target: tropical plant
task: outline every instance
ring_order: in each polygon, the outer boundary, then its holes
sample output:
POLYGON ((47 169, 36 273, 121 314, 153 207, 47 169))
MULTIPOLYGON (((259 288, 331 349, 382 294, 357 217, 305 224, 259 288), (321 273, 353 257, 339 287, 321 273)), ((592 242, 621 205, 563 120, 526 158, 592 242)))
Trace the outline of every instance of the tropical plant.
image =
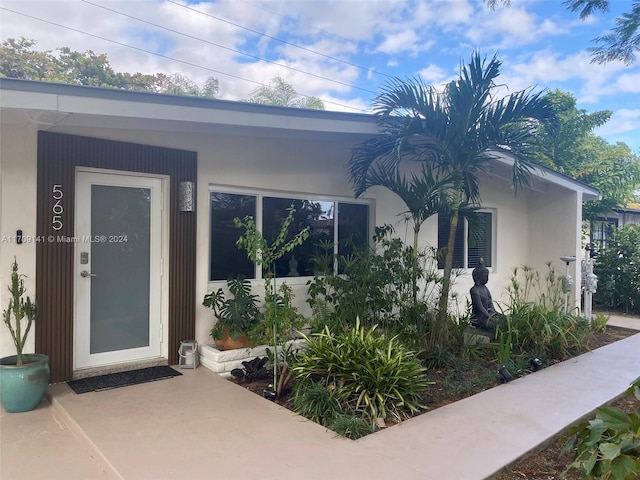
POLYGON ((37 304, 31 301, 29 296, 24 296, 26 292, 26 288, 24 284, 24 275, 19 273, 19 268, 15 256, 11 268, 11 273, 10 282, 8 289, 10 296, 8 306, 3 312, 3 320, 10 332, 16 351, 16 366, 21 366, 23 363, 23 352, 26 341, 34 320, 38 317, 39 311, 37 304), (26 325, 23 326, 23 321, 26 316, 26 325))
POLYGON ((365 329, 357 320, 355 326, 350 332, 334 334, 327 328, 322 332, 303 337, 307 340, 307 346, 292 369, 300 389, 312 383, 320 384, 336 398, 342 413, 365 415, 374 422, 379 418, 400 420, 424 408, 421 396, 429 384, 425 376, 425 371, 414 352, 407 350, 395 337, 389 338, 377 332, 376 327, 365 329))
POLYGON ((253 345, 261 345, 271 343, 275 337, 277 345, 282 345, 286 342, 291 339, 294 334, 303 327, 306 321, 304 317, 293 304, 294 295, 290 286, 285 283, 281 283, 278 288, 278 292, 274 296, 273 289, 273 284, 270 282, 265 285, 266 290, 263 317, 262 321, 254 325, 250 332, 250 336, 253 345))
POLYGON ((251 103, 297 108, 324 110, 324 103, 318 97, 307 96, 297 93, 294 87, 278 75, 269 82, 269 85, 263 85, 255 89, 251 92, 251 96, 247 101, 251 103))
POLYGON ((253 217, 247 216, 242 219, 238 218, 233 219, 235 226, 244 229, 244 234, 239 237, 237 241, 238 248, 245 249, 248 257, 255 265, 267 268, 267 273, 264 277, 265 283, 265 304, 271 304, 269 308, 273 307, 273 321, 272 325, 274 353, 274 380, 273 385, 277 387, 279 373, 277 352, 279 340, 278 298, 277 294, 275 265, 277 260, 287 253, 291 252, 309 237, 309 226, 290 236, 289 229, 293 221, 296 210, 293 205, 287 209, 288 213, 281 226, 280 230, 274 239, 270 242, 257 228, 253 217))
POLYGON ((318 274, 308 283, 308 301, 315 313, 314 328, 321 331, 328 324, 333 331, 346 331, 353 327, 357 317, 366 328, 376 324, 386 334, 392 335, 400 334, 403 341, 410 340, 418 351, 424 347, 422 340, 428 324, 423 320, 430 314, 429 304, 433 292, 437 287, 440 277, 435 270, 435 263, 430 252, 416 252, 400 239, 393 236, 393 228, 388 225, 375 228, 372 246, 356 250, 349 258, 333 256, 333 246, 326 245, 314 259, 318 274), (337 261, 340 275, 334 273, 333 266, 337 261))
POLYGON ((333 422, 333 421, 341 411, 340 404, 334 390, 327 389, 322 383, 315 381, 309 381, 305 382, 296 382, 293 391, 292 402, 294 410, 301 415, 310 420, 325 426, 333 422))
POLYGON ((446 342, 449 325, 448 307, 456 230, 462 206, 480 206, 479 174, 487 168, 494 153, 501 152, 513 158, 512 181, 516 188, 527 183, 531 166, 531 142, 541 121, 552 119, 553 113, 548 102, 541 93, 533 93, 529 88, 498 99, 494 93, 501 63, 495 56, 488 62, 476 52, 468 65, 462 66, 459 78, 445 86, 442 90, 426 85, 419 79, 402 80, 396 79, 389 81, 373 102, 373 111, 379 116, 381 134, 355 148, 348 165, 349 176, 357 197, 368 188, 370 174, 387 169, 394 171, 401 162, 414 161, 432 165, 431 172, 446 176, 449 192, 451 218, 437 318, 432 332, 433 344, 446 342))
POLYGON ((268 360, 268 357, 257 357, 251 360, 241 362, 242 368, 235 368, 230 371, 231 375, 239 381, 243 380, 250 384, 255 379, 260 378, 265 375, 267 371, 265 366, 268 360))
POLYGON ((538 357, 545 362, 552 360, 563 360, 568 356, 582 351, 592 331, 587 321, 564 311, 564 305, 562 283, 563 276, 557 274, 552 265, 548 263, 548 273, 543 277, 546 285, 542 286, 539 272, 528 266, 514 268, 507 291, 509 298, 507 307, 508 317, 502 337, 504 342, 503 349, 497 353, 502 356, 501 361, 506 361, 506 356, 538 357))
MULTIPOLYGON (((564 452, 577 448, 570 469, 577 469, 584 478, 609 479, 629 480, 638 478, 640 470, 640 413, 627 413, 615 407, 602 407, 596 411, 595 418, 570 429, 568 434, 572 437, 565 447, 564 452)), ((634 395, 636 399, 640 401, 640 376, 627 389, 626 396, 634 395)))
POLYGON ((607 241, 608 245, 595 259, 594 266, 594 272, 598 277, 597 291, 594 295, 594 301, 599 307, 622 311, 628 313, 633 312, 640 313, 640 225, 626 225, 618 229, 614 229, 611 236, 607 241))
POLYGON ((224 336, 226 331, 233 340, 238 340, 242 334, 248 334, 252 327, 258 324, 263 320, 263 315, 258 306, 258 296, 251 294, 251 282, 241 276, 227 281, 228 290, 232 296, 227 299, 222 288, 206 294, 202 303, 206 308, 211 308, 218 320, 209 334, 215 340, 219 340, 224 336))

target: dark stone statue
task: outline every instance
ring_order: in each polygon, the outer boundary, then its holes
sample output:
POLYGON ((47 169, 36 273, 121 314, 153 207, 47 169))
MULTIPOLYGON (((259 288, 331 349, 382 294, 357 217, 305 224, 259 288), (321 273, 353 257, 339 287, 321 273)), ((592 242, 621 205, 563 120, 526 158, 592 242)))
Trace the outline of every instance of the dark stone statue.
POLYGON ((489 277, 489 269, 481 263, 472 271, 472 275, 474 282, 474 286, 470 289, 470 293, 472 304, 472 309, 471 322, 473 326, 491 331, 495 331, 501 324, 501 315, 495 309, 492 300, 491 293, 486 285, 489 277))

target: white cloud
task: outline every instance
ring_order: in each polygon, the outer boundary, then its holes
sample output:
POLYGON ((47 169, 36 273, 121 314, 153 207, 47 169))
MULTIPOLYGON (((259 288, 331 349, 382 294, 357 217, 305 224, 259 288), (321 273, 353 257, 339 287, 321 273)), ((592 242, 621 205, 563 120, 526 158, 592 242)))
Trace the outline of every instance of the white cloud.
MULTIPOLYGON (((640 72, 633 72, 635 73, 623 74, 618 77, 616 82, 619 92, 630 93, 640 93, 640 72)), ((640 103, 640 99, 638 99, 638 103, 640 103)))
POLYGON ((412 30, 406 30, 386 35, 383 41, 376 47, 375 51, 390 54, 397 54, 405 52, 409 52, 413 55, 426 50, 431 46, 432 42, 422 42, 419 36, 412 30))
POLYGON ((454 78, 451 73, 445 70, 437 65, 431 64, 418 72, 418 74, 427 84, 434 85, 440 85, 449 81, 454 78))
POLYGON ((629 109, 623 108, 614 112, 610 120, 604 125, 598 128, 595 133, 602 136, 614 135, 629 132, 640 129, 640 109, 629 109))

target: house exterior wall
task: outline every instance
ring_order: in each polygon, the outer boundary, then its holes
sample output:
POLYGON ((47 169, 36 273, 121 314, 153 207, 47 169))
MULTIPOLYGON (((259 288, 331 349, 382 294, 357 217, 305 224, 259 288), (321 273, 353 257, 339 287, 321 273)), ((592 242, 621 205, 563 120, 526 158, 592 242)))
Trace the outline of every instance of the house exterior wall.
MULTIPOLYGON (((197 192, 196 291, 196 340, 203 344, 210 343, 209 331, 213 325, 212 312, 199 304, 205 294, 221 282, 208 282, 210 212, 209 207, 209 191, 216 186, 271 190, 280 193, 299 193, 346 198, 354 198, 344 167, 356 142, 350 136, 260 136, 217 134, 213 131, 206 134, 174 133, 135 130, 73 127, 64 129, 65 133, 195 151, 198 157, 197 192)), ((506 301, 505 292, 513 267, 525 264, 544 271, 546 261, 552 260, 561 273, 565 268, 558 259, 561 254, 579 251, 579 233, 580 197, 565 189, 549 187, 546 191, 520 190, 515 196, 507 181, 484 175, 481 182, 482 206, 494 212, 493 258, 489 287, 497 301, 506 301)), ((3 138, 11 138, 12 142, 2 141, 1 199, 1 235, 15 235, 16 228, 23 228, 24 235, 35 234, 36 210, 36 130, 2 125, 3 138)), ((409 244, 412 240, 412 232, 399 215, 404 209, 402 203, 389 191, 373 188, 362 197, 370 202, 373 215, 370 227, 387 223, 394 226, 397 234, 409 244)), ((14 254, 18 253, 21 270, 29 276, 27 285, 35 296, 35 244, 16 245, 3 243, 0 252, 1 303, 6 306, 6 282, 8 278, 8 266, 14 254)), ((468 270, 455 283, 453 288, 459 295, 458 311, 464 311, 472 281, 468 270)), ((437 246, 437 218, 432 216, 423 226, 420 237, 421 246, 437 246)), ((293 287, 297 304, 304 315, 310 313, 305 302, 306 277, 286 280, 293 287)), ((4 331, 0 345, 0 356, 10 354, 13 348, 4 331)), ((254 281, 256 293, 260 293, 262 281, 254 281)), ((33 349, 33 336, 27 349, 33 349)))
MULTIPOLYGON (((7 288, 10 277, 10 266, 15 257, 18 261, 20 273, 25 275, 25 285, 29 296, 33 299, 36 295, 35 283, 36 277, 36 245, 35 241, 36 229, 36 201, 37 195, 36 180, 37 158, 37 131, 35 127, 21 128, 2 124, 0 136, 0 311, 7 308, 9 294, 7 288), (23 244, 17 245, 15 238, 17 229, 22 229, 24 238, 23 244)), ((15 354, 15 348, 8 330, 3 324, 0 328, 0 356, 15 354)), ((35 337, 31 332, 25 346, 25 352, 34 351, 35 337)), ((37 328, 37 319, 33 328, 37 328)))
POLYGON ((550 261, 558 274, 564 275, 567 269, 566 264, 560 260, 560 256, 576 256, 577 260, 569 264, 569 275, 574 279, 574 286, 569 301, 569 307, 578 307, 580 303, 580 286, 581 270, 580 261, 582 249, 581 229, 582 213, 582 195, 578 192, 573 192, 553 187, 550 187, 548 192, 544 195, 538 195, 530 204, 530 210, 531 240, 532 244, 531 257, 533 265, 540 265, 540 274, 546 273, 547 269, 545 263, 550 261))

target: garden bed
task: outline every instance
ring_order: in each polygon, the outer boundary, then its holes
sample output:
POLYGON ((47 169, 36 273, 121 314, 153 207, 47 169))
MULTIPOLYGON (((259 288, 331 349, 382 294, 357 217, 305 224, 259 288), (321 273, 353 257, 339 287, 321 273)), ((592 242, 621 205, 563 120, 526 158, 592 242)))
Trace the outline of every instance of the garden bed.
MULTIPOLYGON (((429 381, 434 383, 424 392, 423 396, 427 409, 420 412, 418 414, 426 413, 435 409, 449 404, 496 386, 500 384, 500 378, 497 373, 497 365, 496 361, 480 360, 475 360, 473 364, 465 364, 453 369, 429 369, 426 374, 429 381)), ((610 326, 603 332, 593 332, 587 344, 588 350, 593 350, 630 336, 639 332, 632 330, 610 326)), ((267 375, 266 377, 254 380, 250 383, 240 382, 241 386, 254 393, 263 396, 263 390, 272 383, 272 375, 267 375)), ((275 401, 286 408, 292 409, 291 400, 291 389, 281 394, 280 398, 275 401)), ((230 381, 235 381, 232 377, 230 381)))

